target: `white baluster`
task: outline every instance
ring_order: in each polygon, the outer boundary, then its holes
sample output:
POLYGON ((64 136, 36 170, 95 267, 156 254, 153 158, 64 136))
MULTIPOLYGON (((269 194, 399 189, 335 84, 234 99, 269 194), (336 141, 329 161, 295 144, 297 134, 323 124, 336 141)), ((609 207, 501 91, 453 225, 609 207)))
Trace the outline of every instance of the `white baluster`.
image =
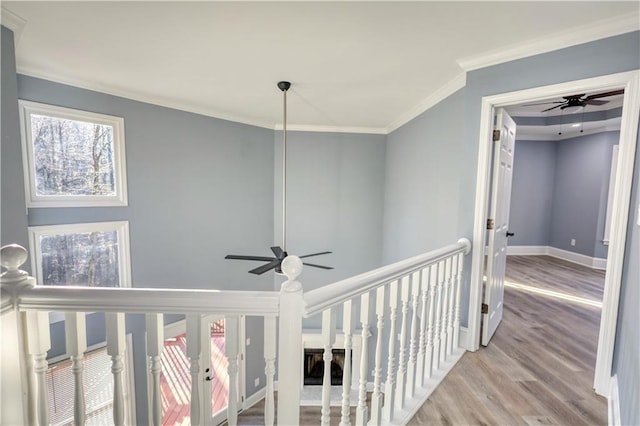
MULTIPOLYGON (((201 424, 201 407, 203 406, 202 399, 202 382, 200 361, 202 350, 202 323, 200 315, 187 315, 186 322, 187 353, 190 363, 191 387, 190 414, 190 424, 195 426, 201 424)), ((227 330, 225 328, 225 335, 227 330)))
POLYGON ((330 308, 322 312, 322 339, 324 351, 323 353, 324 369, 322 392, 321 424, 326 425, 330 425, 331 383, 331 367, 333 356, 332 350, 335 342, 335 324, 336 320, 334 310, 330 308))
POLYGON ((343 306, 343 323, 344 343, 345 353, 343 373, 342 394, 342 405, 340 426, 350 426, 350 411, 351 383, 352 379, 351 374, 351 365, 353 341, 353 324, 354 322, 352 306, 352 300, 347 300, 343 306))
POLYGON ((457 261, 456 257, 450 257, 451 268, 451 272, 449 282, 449 288, 450 286, 449 294, 450 294, 448 303, 447 324, 447 349, 446 353, 447 357, 452 354, 453 349, 454 335, 454 309, 456 296, 457 272, 457 261))
POLYGON ((374 386, 371 401, 371 418, 369 422, 370 425, 381 425, 382 413, 383 395, 381 391, 382 373, 382 345, 384 337, 384 322, 385 300, 385 286, 379 286, 376 293, 377 334, 375 358, 374 377, 374 386))
POLYGON ((227 419, 228 425, 233 426, 237 425, 238 401, 238 390, 237 385, 238 379, 239 329, 239 316, 227 316, 225 319, 225 351, 228 361, 228 372, 229 382, 227 414, 227 419))
POLYGON ((444 363, 446 359, 447 345, 448 335, 447 331, 448 323, 448 303, 450 295, 451 260, 449 257, 444 261, 445 265, 445 274, 443 284, 443 291, 441 313, 440 354, 440 363, 444 363))
POLYGON ((50 336, 48 312, 26 312, 27 354, 30 381, 29 385, 30 395, 29 404, 31 423, 39 425, 49 425, 49 408, 46 381, 46 374, 48 367, 46 358, 47 352, 50 348, 50 336))
POLYGON ((266 384, 265 407, 265 426, 273 426, 275 414, 274 391, 275 362, 276 354, 276 318, 273 316, 268 316, 264 318, 264 352, 265 364, 266 384))
POLYGON ((387 375, 385 386, 385 394, 383 410, 383 417, 386 422, 391 422, 394 416, 395 396, 396 373, 395 358, 395 351, 397 338, 396 335, 396 323, 398 300, 398 281, 392 281, 389 285, 390 329, 389 336, 388 358, 387 375))
POLYGON ((356 425, 363 426, 367 424, 368 418, 368 409, 366 401, 367 397, 366 387, 368 374, 368 347, 370 317, 369 302, 370 304, 370 293, 367 292, 361 296, 360 319, 362 330, 362 346, 360 370, 359 397, 358 405, 356 409, 356 425))
POLYGON ((416 374, 417 353, 418 343, 417 337, 418 329, 418 315, 420 288, 420 271, 411 274, 411 299, 412 313, 410 339, 409 354, 408 370, 407 374, 408 378, 408 384, 407 395, 409 398, 413 398, 415 394, 416 374))
POLYGON ((124 313, 105 313, 106 321, 107 349, 108 356, 111 356, 111 370, 113 375, 114 385, 113 408, 113 421, 116 426, 124 425, 125 421, 125 410, 123 380, 123 375, 124 365, 123 358, 125 350, 125 320, 124 313))
POLYGON ((87 349, 86 334, 86 318, 84 313, 65 313, 65 336, 67 353, 70 357, 72 364, 71 368, 74 378, 74 425, 81 426, 85 424, 86 418, 86 411, 83 376, 84 366, 84 353, 87 349))
POLYGON ((403 409, 405 405, 406 391, 407 367, 407 352, 406 348, 408 313, 409 308, 410 278, 411 277, 407 276, 401 279, 401 288, 402 318, 400 338, 399 352, 398 375, 396 391, 396 404, 399 409, 403 409))
POLYGON ((19 269, 27 260, 27 250, 16 244, 4 245, 0 250, 0 265, 7 270, 0 274, 0 284, 2 295, 2 312, 0 322, 0 379, 0 424, 14 425, 35 424, 35 415, 30 408, 35 409, 35 404, 31 397, 35 397, 35 393, 30 390, 35 388, 35 377, 33 373, 32 358, 25 353, 25 342, 28 340, 22 313, 18 311, 18 303, 21 290, 35 287, 35 280, 28 273, 19 269), (10 299, 11 307, 5 307, 6 300, 10 299), (26 371, 22 369, 23 364, 30 365, 26 371), (9 345, 5 342, 17 342, 9 345), (12 396, 18 396, 17 400, 12 396))
POLYGON ((287 425, 299 425, 300 400, 302 377, 302 318, 303 296, 302 284, 295 280, 302 271, 302 260, 295 256, 289 256, 283 260, 281 267, 288 279, 282 285, 280 294, 278 350, 278 382, 279 386, 277 407, 278 424, 287 425))
POLYGON ((162 314, 146 314, 146 321, 147 343, 147 355, 149 359, 149 396, 151 408, 151 420, 153 425, 158 426, 162 425, 162 399, 160 382, 161 364, 161 357, 164 345, 164 326, 162 314))
POLYGON ((463 253, 459 253, 457 261, 457 276, 455 307, 454 330, 454 336, 453 341, 456 349, 461 346, 459 340, 460 318, 461 289, 462 281, 463 265, 464 257, 463 253))
POLYGON ((424 386, 425 380, 425 359, 426 352, 427 314, 428 298, 430 267, 426 267, 421 271, 420 288, 420 292, 422 301, 421 306, 420 325, 418 349, 417 362, 417 370, 416 374, 417 378, 417 383, 420 387, 424 386))
POLYGON ((427 337, 427 341, 425 353, 425 360, 426 378, 431 378, 433 370, 434 338, 436 333, 434 329, 435 307, 437 279, 439 264, 435 264, 430 266, 429 275, 429 301, 428 316, 427 337))
POLYGON ((441 342, 440 340, 441 334, 442 297, 443 287, 445 265, 443 261, 438 263, 437 286, 435 297, 435 323, 433 332, 434 336, 432 366, 432 371, 439 369, 440 361, 440 356, 439 358, 441 342))

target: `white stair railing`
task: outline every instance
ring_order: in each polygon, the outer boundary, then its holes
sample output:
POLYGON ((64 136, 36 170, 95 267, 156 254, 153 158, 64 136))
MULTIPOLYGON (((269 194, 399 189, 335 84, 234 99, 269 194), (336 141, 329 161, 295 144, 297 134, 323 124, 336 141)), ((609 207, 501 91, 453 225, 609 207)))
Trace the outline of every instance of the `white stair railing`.
POLYGON ((299 425, 302 376, 302 319, 321 314, 324 374, 320 423, 329 425, 332 401, 331 368, 337 330, 342 329, 345 350, 340 405, 341 425, 404 424, 464 352, 459 347, 461 286, 463 274, 463 257, 470 250, 470 242, 464 239, 454 244, 304 293, 298 277, 302 270, 302 261, 291 255, 281 263, 287 278, 279 292, 260 292, 123 288, 94 288, 35 286, 35 280, 18 269, 26 260, 26 250, 16 245, 2 247, 2 301, 1 306, 3 347, 7 339, 18 340, 13 351, 22 361, 26 378, 24 383, 21 371, 11 371, 2 364, 3 381, 15 380, 27 397, 23 399, 19 392, 8 410, 3 406, 1 423, 50 424, 45 374, 48 368, 46 355, 51 346, 48 313, 54 311, 66 313, 67 351, 71 357, 74 391, 74 425, 86 423, 83 383, 83 357, 87 347, 85 312, 106 312, 107 346, 114 381, 113 402, 113 423, 121 426, 130 418, 125 401, 124 375, 126 313, 146 314, 147 370, 151 424, 162 425, 162 404, 160 392, 160 365, 163 348, 164 313, 186 315, 187 333, 187 352, 191 382, 190 420, 193 425, 206 423, 204 386, 203 333, 211 332, 203 324, 203 315, 225 316, 227 341, 224 350, 229 362, 228 424, 237 425, 238 328, 240 315, 264 317, 264 358, 266 379, 265 424, 299 425), (353 335, 361 334, 358 383, 352 383, 353 335), (358 392, 355 420, 351 415, 351 387, 358 392), (277 411, 274 402, 275 362, 279 365, 277 411), (369 339, 374 339, 375 354, 369 352, 369 339), (337 312, 342 312, 342 324, 335 320, 337 312), (389 326, 389 340, 383 332, 389 326), (276 347, 276 323, 279 331, 276 347))

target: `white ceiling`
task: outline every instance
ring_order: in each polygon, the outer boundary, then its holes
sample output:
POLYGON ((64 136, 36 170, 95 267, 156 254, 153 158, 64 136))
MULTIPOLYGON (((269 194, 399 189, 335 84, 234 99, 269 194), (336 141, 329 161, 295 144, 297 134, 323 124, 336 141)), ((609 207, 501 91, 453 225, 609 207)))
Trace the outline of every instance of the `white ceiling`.
POLYGON ((2 21, 16 33, 16 56, 18 72, 134 99, 271 128, 282 122, 282 96, 275 83, 281 79, 293 82, 289 97, 289 123, 291 128, 332 129, 388 133, 464 84, 464 68, 468 69, 638 29, 640 2, 479 2, 141 2, 2 2, 2 21))

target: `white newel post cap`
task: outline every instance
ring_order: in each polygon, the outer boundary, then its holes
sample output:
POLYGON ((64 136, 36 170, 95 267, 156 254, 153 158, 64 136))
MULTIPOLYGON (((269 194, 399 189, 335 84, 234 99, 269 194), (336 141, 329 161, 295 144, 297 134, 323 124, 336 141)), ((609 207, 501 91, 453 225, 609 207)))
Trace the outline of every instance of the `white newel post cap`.
POLYGON ((297 256, 293 255, 289 255, 282 261, 281 265, 281 269, 287 278, 287 280, 282 284, 281 291, 288 292, 297 292, 302 290, 302 286, 300 282, 296 281, 296 278, 301 274, 303 267, 303 263, 301 259, 297 256))
POLYGON ((9 244, 0 248, 0 264, 5 270, 0 276, 0 282, 4 288, 9 283, 12 287, 21 286, 26 286, 33 287, 35 283, 35 279, 29 276, 27 272, 19 269, 26 261, 28 257, 26 249, 19 245, 15 244, 9 244))

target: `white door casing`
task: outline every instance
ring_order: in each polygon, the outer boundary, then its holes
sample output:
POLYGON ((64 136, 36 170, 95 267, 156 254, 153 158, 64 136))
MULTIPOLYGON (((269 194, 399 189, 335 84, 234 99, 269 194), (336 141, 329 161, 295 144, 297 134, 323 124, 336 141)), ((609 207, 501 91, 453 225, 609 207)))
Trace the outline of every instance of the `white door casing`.
POLYGON ((640 110, 640 70, 636 69, 631 71, 556 84, 483 97, 481 109, 474 223, 470 285, 468 323, 468 337, 463 348, 472 351, 478 350, 480 345, 481 298, 489 185, 490 153, 493 122, 493 112, 495 108, 526 102, 534 102, 571 93, 612 90, 623 88, 624 92, 619 147, 619 160, 616 172, 616 185, 613 202, 611 230, 611 238, 607 263, 599 338, 595 369, 594 386, 596 393, 607 397, 611 376, 619 300, 630 203, 640 110))
POLYGON ((491 205, 488 219, 491 223, 488 230, 488 241, 486 279, 484 293, 484 303, 486 310, 482 318, 482 345, 486 346, 497 328, 502 318, 503 310, 504 284, 506 265, 510 204, 514 156, 516 126, 514 121, 503 108, 498 108, 496 115, 495 135, 499 131, 499 136, 494 143, 494 154, 492 178, 491 205))

